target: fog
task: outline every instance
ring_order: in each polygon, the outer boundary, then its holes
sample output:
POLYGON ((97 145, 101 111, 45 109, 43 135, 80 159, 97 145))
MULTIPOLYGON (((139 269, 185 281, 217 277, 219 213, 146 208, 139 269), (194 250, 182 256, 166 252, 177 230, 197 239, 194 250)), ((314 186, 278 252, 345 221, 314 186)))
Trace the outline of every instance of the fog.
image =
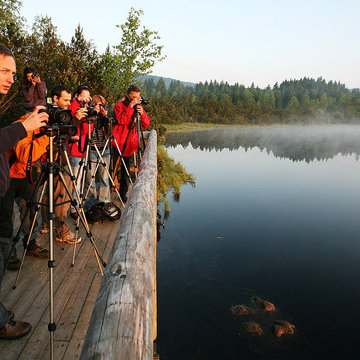
POLYGON ((271 126, 249 127, 237 127, 218 129, 211 129, 188 132, 169 133, 166 137, 166 145, 171 146, 182 145, 184 148, 191 144, 193 148, 210 151, 211 150, 221 151, 222 149, 235 150, 242 148, 246 150, 251 149, 256 147, 262 150, 273 153, 275 157, 287 158, 293 161, 303 161, 310 162, 316 160, 327 160, 332 158, 338 154, 345 155, 354 154, 358 156, 360 153, 360 125, 310 125, 308 126, 271 126))

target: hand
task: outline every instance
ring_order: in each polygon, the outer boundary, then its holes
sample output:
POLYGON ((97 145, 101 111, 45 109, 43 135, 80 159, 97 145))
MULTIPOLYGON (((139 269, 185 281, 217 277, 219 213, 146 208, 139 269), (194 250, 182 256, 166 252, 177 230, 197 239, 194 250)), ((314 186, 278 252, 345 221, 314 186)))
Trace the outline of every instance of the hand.
POLYGON ((37 106, 30 116, 25 119, 22 123, 24 127, 27 132, 36 130, 38 128, 46 126, 49 117, 47 113, 45 112, 38 113, 40 109, 45 109, 45 107, 43 106, 37 106))
POLYGON ((33 81, 36 83, 40 83, 41 82, 39 74, 38 76, 34 77, 33 81))
POLYGON ((108 113, 107 112, 104 108, 104 107, 101 106, 100 108, 100 112, 103 116, 107 116, 108 113))
POLYGON ((144 110, 142 106, 140 104, 138 107, 138 113, 141 115, 143 115, 144 110))
POLYGON ((141 98, 139 97, 134 98, 130 103, 129 106, 133 108, 134 106, 140 104, 141 102, 141 98))
POLYGON ((80 120, 87 116, 87 109, 85 108, 79 108, 75 114, 75 117, 79 120, 80 120))
POLYGON ((75 135, 77 136, 72 136, 70 137, 71 141, 75 142, 79 140, 79 136, 75 135))

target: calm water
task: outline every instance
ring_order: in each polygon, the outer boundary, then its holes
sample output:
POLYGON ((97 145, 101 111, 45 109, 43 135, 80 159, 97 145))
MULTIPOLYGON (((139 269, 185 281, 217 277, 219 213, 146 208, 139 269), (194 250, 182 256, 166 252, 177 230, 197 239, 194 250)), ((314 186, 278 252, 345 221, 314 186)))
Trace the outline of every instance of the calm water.
POLYGON ((196 186, 184 185, 178 202, 169 194, 171 210, 158 246, 158 350, 162 359, 359 359, 360 311, 360 163, 357 156, 360 152, 360 127, 325 126, 304 128, 253 128, 199 131, 183 134, 170 134, 167 139, 168 153, 196 176, 196 186), (251 296, 259 296, 274 303, 278 311, 272 314, 257 313, 251 319, 237 318, 231 313, 231 307, 238 304, 251 304, 251 296), (288 320, 296 326, 296 336, 277 339, 270 330, 276 319, 288 320), (264 328, 264 336, 260 338, 244 335, 242 323, 250 320, 258 322, 264 328))

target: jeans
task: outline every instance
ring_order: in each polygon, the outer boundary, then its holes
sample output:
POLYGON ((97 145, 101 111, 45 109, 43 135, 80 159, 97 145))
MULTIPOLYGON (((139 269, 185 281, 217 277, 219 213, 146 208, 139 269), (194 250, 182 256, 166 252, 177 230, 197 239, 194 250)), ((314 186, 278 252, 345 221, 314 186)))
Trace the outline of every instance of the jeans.
MULTIPOLYGON (((81 195, 80 191, 81 185, 82 172, 84 168, 82 165, 80 168, 80 164, 79 164, 82 159, 82 158, 74 156, 69 156, 69 158, 73 174, 76 178, 76 188, 78 191, 79 195, 81 195), (78 172, 80 171, 80 173, 78 176, 78 172)), ((71 205, 70 210, 72 213, 76 212, 75 208, 71 205)), ((76 201, 77 201, 77 199, 75 190, 74 188, 73 196, 76 201)))
MULTIPOLYGON (((0 328, 1 328, 7 323, 9 319, 9 315, 7 310, 1 302, 0 303, 0 328)), ((0 249, 0 289, 4 273, 4 263, 3 254, 1 248, 0 249)))
MULTIPOLYGON (((9 188, 6 194, 0 198, 0 246, 2 250, 2 256, 6 259, 8 258, 12 246, 13 226, 13 219, 14 201, 16 201, 18 205, 20 213, 20 219, 24 224, 22 233, 24 237, 23 240, 25 246, 27 239, 27 235, 29 234, 32 221, 36 211, 34 206, 32 207, 25 218, 24 218, 27 207, 27 202, 30 200, 34 190, 34 187, 30 184, 26 178, 21 179, 11 178, 9 188)), ((37 232, 38 225, 36 221, 34 226, 29 245, 33 245, 38 235, 38 230, 37 232)), ((33 201, 36 201, 36 196, 33 201)))
MULTIPOLYGON (((97 170, 97 174, 99 175, 99 182, 97 185, 95 179, 92 182, 90 187, 88 199, 97 199, 103 202, 110 202, 111 198, 111 194, 109 178, 108 174, 106 170, 109 170, 110 158, 110 150, 106 149, 102 157, 106 164, 106 168, 100 163, 97 170)), ((90 170, 87 174, 86 184, 89 186, 92 176, 96 176, 95 172, 97 161, 99 157, 96 150, 91 150, 91 161, 92 161, 90 170)), ((98 151, 102 154, 102 149, 98 151)))

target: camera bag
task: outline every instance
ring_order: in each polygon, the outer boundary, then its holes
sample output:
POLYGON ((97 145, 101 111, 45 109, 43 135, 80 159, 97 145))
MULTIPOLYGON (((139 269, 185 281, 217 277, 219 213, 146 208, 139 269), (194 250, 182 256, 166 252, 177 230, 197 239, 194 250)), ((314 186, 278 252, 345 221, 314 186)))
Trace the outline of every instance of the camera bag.
POLYGON ((115 221, 119 219, 121 215, 121 211, 115 204, 111 203, 98 202, 89 209, 87 210, 85 214, 88 222, 92 224, 96 224, 101 223, 108 221, 115 221))

